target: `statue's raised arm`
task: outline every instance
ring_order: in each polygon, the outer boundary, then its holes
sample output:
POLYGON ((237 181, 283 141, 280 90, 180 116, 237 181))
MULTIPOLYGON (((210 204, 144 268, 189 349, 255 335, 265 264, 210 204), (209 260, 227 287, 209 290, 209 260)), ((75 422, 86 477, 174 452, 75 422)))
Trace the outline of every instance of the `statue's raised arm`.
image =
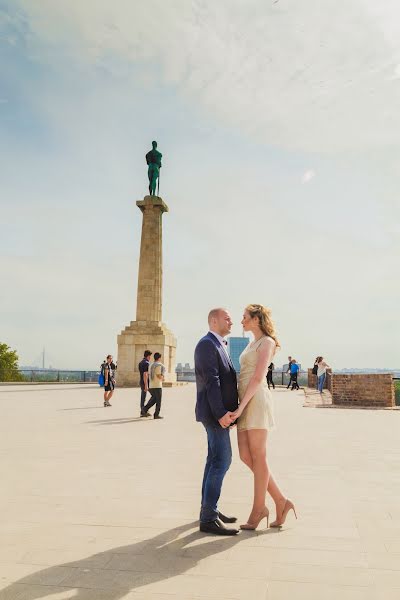
POLYGON ((161 164, 162 155, 157 149, 157 142, 153 140, 152 145, 152 150, 146 154, 146 160, 148 167, 149 189, 149 193, 154 196, 155 194, 157 183, 158 181, 158 194, 159 192, 159 180, 161 164))

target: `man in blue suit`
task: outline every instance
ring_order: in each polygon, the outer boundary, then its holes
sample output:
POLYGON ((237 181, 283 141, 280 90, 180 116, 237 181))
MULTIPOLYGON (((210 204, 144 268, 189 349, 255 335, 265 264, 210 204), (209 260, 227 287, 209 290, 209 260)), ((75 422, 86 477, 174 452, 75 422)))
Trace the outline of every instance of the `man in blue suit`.
POLYGON ((227 517, 218 510, 217 506, 220 495, 224 477, 229 468, 232 458, 232 454, 230 438, 231 416, 238 406, 238 397, 236 373, 227 351, 225 337, 231 331, 232 321, 228 312, 222 308, 217 308, 210 311, 208 318, 209 332, 198 343, 195 350, 195 366, 197 393, 196 412, 196 420, 203 424, 207 433, 208 447, 208 454, 203 479, 200 518, 200 531, 220 535, 235 535, 239 533, 239 529, 226 527, 225 523, 234 523, 237 519, 233 517, 227 517))

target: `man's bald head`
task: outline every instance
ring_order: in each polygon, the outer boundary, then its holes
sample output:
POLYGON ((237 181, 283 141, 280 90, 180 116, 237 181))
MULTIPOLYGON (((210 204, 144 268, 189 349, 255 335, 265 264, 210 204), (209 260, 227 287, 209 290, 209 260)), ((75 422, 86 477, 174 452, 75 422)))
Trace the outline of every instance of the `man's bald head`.
POLYGON ((226 309, 219 307, 221 308, 215 308, 211 309, 208 315, 208 324, 211 325, 214 319, 218 318, 221 312, 226 312, 226 309))
POLYGON ((230 333, 232 325, 232 321, 229 312, 224 308, 220 308, 211 309, 208 316, 208 322, 210 331, 217 333, 223 337, 230 333))

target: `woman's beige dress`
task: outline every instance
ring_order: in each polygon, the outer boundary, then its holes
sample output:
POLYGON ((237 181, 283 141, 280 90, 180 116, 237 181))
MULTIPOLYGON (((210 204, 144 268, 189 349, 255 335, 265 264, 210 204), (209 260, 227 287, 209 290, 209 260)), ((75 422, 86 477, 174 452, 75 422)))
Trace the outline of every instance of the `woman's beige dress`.
MULTIPOLYGON (((268 387, 266 378, 265 377, 255 394, 247 405, 242 414, 239 418, 237 424, 238 431, 242 431, 252 429, 264 429, 271 430, 275 428, 273 409, 273 402, 271 393, 268 387)), ((240 371, 238 388, 240 401, 242 400, 249 382, 255 371, 258 357, 258 351, 266 337, 264 337, 259 340, 248 345, 240 356, 240 371)))

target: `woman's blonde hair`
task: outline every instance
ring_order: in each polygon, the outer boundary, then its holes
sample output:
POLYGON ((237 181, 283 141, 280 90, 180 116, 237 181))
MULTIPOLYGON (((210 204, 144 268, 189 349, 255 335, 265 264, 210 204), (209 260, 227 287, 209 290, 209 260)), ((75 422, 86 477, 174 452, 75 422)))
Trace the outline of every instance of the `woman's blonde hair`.
POLYGON ((258 317, 259 321, 259 326, 262 332, 267 336, 271 338, 275 341, 276 348, 280 348, 280 346, 275 329, 275 326, 271 318, 271 310, 262 305, 256 304, 249 304, 245 309, 249 314, 253 318, 258 317))

